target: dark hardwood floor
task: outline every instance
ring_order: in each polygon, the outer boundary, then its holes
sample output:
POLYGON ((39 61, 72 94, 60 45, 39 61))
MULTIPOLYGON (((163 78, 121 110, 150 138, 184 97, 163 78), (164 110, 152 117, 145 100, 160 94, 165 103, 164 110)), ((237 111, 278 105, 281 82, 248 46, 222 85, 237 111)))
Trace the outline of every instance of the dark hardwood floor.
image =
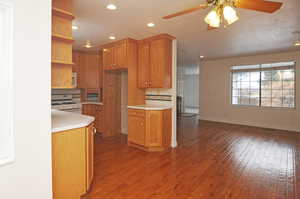
POLYGON ((150 153, 127 147, 125 135, 107 139, 96 137, 95 150, 95 175, 93 187, 86 199, 216 199, 295 199, 300 198, 299 188, 300 172, 299 162, 300 154, 300 134, 291 132, 209 122, 202 121, 200 122, 193 117, 178 118, 178 139, 179 147, 166 152, 150 153))

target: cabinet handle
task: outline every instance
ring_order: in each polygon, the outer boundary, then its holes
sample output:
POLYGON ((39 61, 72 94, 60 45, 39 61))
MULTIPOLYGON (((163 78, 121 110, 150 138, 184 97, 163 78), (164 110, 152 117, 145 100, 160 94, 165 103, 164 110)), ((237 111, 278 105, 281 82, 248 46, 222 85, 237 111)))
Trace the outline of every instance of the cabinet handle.
POLYGON ((144 125, 141 121, 140 125, 143 126, 144 125))

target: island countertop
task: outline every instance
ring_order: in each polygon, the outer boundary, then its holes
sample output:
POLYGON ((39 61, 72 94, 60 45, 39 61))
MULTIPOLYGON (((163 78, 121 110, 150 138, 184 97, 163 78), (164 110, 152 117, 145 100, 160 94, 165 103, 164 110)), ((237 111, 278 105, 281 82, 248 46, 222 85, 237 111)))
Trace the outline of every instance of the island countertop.
POLYGON ((53 109, 51 110, 52 122, 52 133, 54 133, 69 130, 78 128, 82 128, 87 126, 91 124, 95 119, 94 117, 84 115, 77 113, 66 112, 53 109))

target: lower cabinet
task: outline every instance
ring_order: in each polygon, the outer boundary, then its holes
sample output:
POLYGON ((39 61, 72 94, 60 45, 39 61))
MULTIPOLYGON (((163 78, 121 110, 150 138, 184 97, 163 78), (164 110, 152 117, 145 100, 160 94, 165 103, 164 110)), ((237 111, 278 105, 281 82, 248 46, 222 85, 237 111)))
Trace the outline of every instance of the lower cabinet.
POLYGON ((69 130, 52 134, 52 170, 53 192, 53 199, 64 199, 69 198, 76 199, 80 199, 81 196, 87 193, 90 188, 94 173, 93 165, 94 147, 94 136, 93 129, 94 129, 93 125, 83 128, 69 130))
POLYGON ((128 145, 142 149, 148 151, 162 151, 171 147, 172 122, 171 115, 171 109, 163 110, 146 110, 132 109, 128 109, 128 145))
POLYGON ((95 125, 96 131, 100 133, 104 133, 104 109, 103 105, 93 104, 83 104, 82 107, 82 114, 91 116, 95 117, 95 125))

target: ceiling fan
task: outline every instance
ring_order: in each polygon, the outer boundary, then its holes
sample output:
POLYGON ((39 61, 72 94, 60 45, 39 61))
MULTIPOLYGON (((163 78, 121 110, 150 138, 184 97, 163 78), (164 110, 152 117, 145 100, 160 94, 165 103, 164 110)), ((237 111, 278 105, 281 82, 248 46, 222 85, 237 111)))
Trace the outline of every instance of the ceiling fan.
POLYGON ((211 7, 212 9, 205 18, 204 20, 208 25, 208 30, 216 29, 220 27, 221 23, 225 22, 229 25, 239 20, 235 8, 241 8, 253 10, 268 13, 273 13, 279 9, 280 9, 283 3, 279 2, 275 2, 262 0, 207 0, 207 3, 204 3, 189 9, 188 9, 163 17, 163 19, 168 19, 186 14, 211 7))

